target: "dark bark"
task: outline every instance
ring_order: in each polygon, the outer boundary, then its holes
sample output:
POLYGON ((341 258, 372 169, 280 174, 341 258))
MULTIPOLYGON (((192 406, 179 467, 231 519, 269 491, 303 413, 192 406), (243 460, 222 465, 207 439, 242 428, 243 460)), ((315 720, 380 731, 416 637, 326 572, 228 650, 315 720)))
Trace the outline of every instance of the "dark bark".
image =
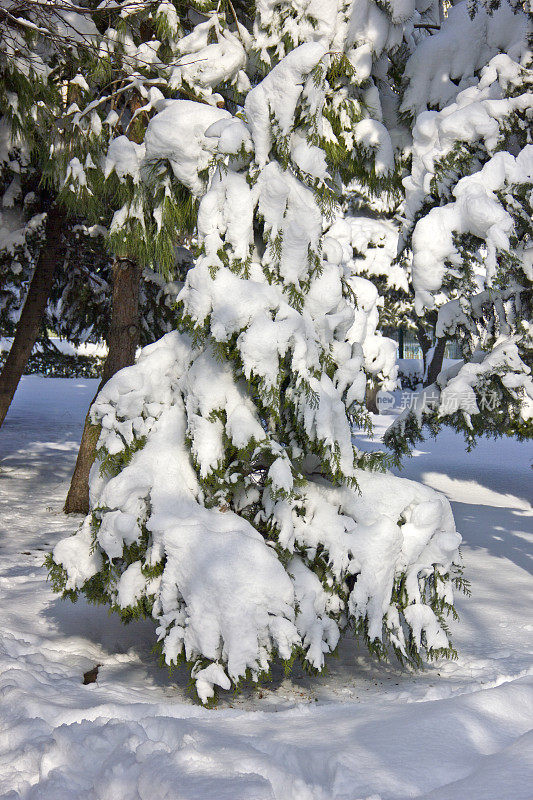
POLYGON ((423 361, 424 374, 426 373, 427 363, 427 355, 431 347, 431 340, 423 326, 420 321, 417 321, 416 326, 416 336, 419 344, 422 351, 423 361))
POLYGON ((64 213, 58 205, 52 205, 46 218, 44 237, 28 292, 16 330, 12 345, 0 377, 0 427, 5 418, 33 348, 37 340, 57 267, 64 256, 64 245, 62 236, 64 213))
POLYGON ((438 339, 434 349, 432 358, 427 373, 427 377, 425 382, 425 386, 429 386, 435 382, 438 376, 441 371, 447 342, 447 338, 443 337, 438 339))
MULTIPOLYGON (((139 315, 139 293, 141 268, 135 261, 124 258, 117 258, 113 265, 112 319, 107 339, 108 347, 108 355, 105 362, 102 378, 95 396, 91 402, 91 406, 105 383, 119 370, 133 364, 137 347, 139 343, 140 322, 139 315)), ((90 408, 86 418, 76 464, 64 508, 65 513, 89 513, 89 473, 96 456, 96 449, 101 427, 90 422, 90 408)))
POLYGON ((400 327, 398 330, 398 358, 403 360, 404 358, 404 333, 403 328, 400 327))
MULTIPOLYGON (((441 371, 447 342, 447 337, 438 338, 434 345, 424 326, 418 320, 416 330, 416 336, 422 350, 423 356, 424 372, 425 378, 424 383, 424 387, 431 385, 436 379, 441 371), (428 364, 428 355, 431 359, 428 364)), ((434 315, 431 315, 430 323, 435 324, 434 315)))
POLYGON ((378 382, 372 382, 367 385, 365 401, 367 410, 372 413, 378 414, 379 410, 377 404, 377 394, 379 390, 378 382))

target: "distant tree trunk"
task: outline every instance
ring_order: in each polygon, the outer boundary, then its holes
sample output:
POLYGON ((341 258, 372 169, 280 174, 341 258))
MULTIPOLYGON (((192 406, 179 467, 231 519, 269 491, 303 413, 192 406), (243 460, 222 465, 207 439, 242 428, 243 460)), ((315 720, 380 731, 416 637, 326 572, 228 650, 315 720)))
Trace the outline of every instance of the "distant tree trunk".
POLYGON ((401 326, 398 330, 398 358, 402 360, 404 359, 404 332, 402 327, 401 326))
POLYGON ((423 385, 426 387, 433 384, 441 371, 447 342, 447 337, 438 338, 433 346, 432 340, 420 322, 417 323, 416 335, 423 353, 424 373, 424 378, 423 385))
POLYGON ((46 219, 44 237, 26 299, 16 329, 14 339, 0 378, 0 426, 2 425, 38 336, 43 317, 49 297, 56 269, 64 254, 62 236, 64 213, 58 205, 52 205, 46 219))
POLYGON ((378 383, 373 381, 367 385, 365 400, 367 410, 372 413, 378 414, 379 410, 377 404, 377 394, 379 390, 379 386, 378 383))
POLYGON ((133 364, 137 347, 139 343, 140 324, 139 311, 139 292, 141 273, 141 268, 134 260, 123 258, 115 258, 112 270, 113 276, 112 315, 110 329, 107 337, 108 353, 105 363, 102 378, 95 396, 91 402, 85 423, 76 463, 64 509, 65 513, 89 513, 89 473, 96 456, 96 448, 100 432, 100 426, 92 424, 90 418, 90 408, 105 383, 119 370, 133 364))
POLYGON ((425 383, 426 386, 433 384, 441 371, 447 342, 447 337, 438 338, 434 348, 432 358, 427 371, 427 377, 425 383))
POLYGON ((428 353, 431 349, 431 340, 423 326, 418 320, 416 326, 416 337, 422 351, 423 365, 423 374, 426 375, 427 365, 427 357, 428 353))

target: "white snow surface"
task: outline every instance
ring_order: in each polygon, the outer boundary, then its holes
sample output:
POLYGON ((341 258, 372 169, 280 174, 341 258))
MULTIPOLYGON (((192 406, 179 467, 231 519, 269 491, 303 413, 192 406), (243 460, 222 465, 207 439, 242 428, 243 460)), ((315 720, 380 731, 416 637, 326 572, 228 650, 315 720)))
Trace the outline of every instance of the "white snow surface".
MULTIPOLYGON (((533 640, 531 618, 532 509, 530 501, 529 445, 507 440, 482 440, 471 454, 465 453, 462 439, 448 429, 416 451, 402 473, 449 497, 462 538, 466 572, 472 583, 472 598, 456 598, 461 621, 451 625, 459 656, 458 662, 439 662, 417 674, 393 665, 377 665, 348 638, 341 643, 339 660, 330 661, 330 671, 312 680, 297 670, 290 679, 275 672, 273 684, 259 692, 223 697, 217 710, 209 711, 192 704, 179 671, 171 680, 152 657, 153 626, 145 621, 125 627, 104 608, 60 600, 46 583, 42 557, 60 539, 75 530, 80 520, 61 515, 86 410, 97 381, 56 379, 27 376, 22 381, 0 436, 0 597, 0 798, 9 800, 273 800, 530 800, 533 781, 533 640), (84 686, 81 675, 100 663, 97 682, 84 686)), ((313 577, 291 564, 301 611, 320 626, 327 599, 316 594, 313 609, 308 607, 313 577)), ((391 415, 376 418, 378 434, 390 424, 391 415)), ((224 676, 208 674, 207 687, 224 676)))

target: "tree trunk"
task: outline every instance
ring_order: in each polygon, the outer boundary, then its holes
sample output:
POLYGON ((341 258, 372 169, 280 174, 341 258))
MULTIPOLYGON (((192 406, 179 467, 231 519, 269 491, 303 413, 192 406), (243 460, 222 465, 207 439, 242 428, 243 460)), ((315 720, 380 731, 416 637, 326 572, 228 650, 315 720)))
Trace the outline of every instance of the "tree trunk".
POLYGON ((433 355, 428 370, 425 385, 428 386, 434 383, 442 369, 444 355, 447 342, 447 338, 443 337, 438 339, 433 351, 433 355))
POLYGON ((431 340, 420 321, 417 321, 416 326, 416 336, 419 344, 422 351, 423 369, 423 375, 427 374, 426 373, 427 367, 427 355, 431 348, 431 340))
POLYGON ((96 448, 100 432, 100 426, 92 424, 90 418, 90 408, 105 383, 119 370, 133 364, 137 347, 139 343, 140 324, 139 313, 139 292, 141 268, 135 261, 125 258, 116 258, 113 267, 112 315, 110 329, 107 337, 108 353, 105 363, 102 378, 95 396, 91 402, 85 423, 76 463, 64 509, 65 513, 89 513, 89 473, 96 456, 96 448))
POLYGON ((401 361, 404 359, 404 332, 401 326, 398 330, 398 357, 401 361))
POLYGON ((58 205, 54 204, 49 210, 45 225, 45 238, 39 254, 28 292, 16 330, 12 345, 0 377, 0 426, 2 425, 38 336, 40 327, 49 297, 56 269, 63 255, 63 247, 62 234, 64 213, 58 205))
POLYGON ((379 414, 379 409, 377 405, 377 394, 379 390, 378 383, 373 381, 367 385, 365 400, 367 410, 372 413, 379 414))

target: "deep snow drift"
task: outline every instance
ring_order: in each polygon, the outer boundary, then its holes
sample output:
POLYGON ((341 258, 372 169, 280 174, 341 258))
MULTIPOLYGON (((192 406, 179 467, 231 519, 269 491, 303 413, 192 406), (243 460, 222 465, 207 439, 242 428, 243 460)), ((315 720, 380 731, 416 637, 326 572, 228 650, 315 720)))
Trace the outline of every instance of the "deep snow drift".
MULTIPOLYGON (((457 527, 463 536, 466 573, 472 584, 472 597, 457 599, 462 622, 451 626, 460 661, 438 663, 417 675, 394 666, 376 665, 352 641, 344 641, 339 659, 330 661, 328 672, 315 681, 296 672, 289 680, 279 673, 273 684, 256 693, 225 697, 215 712, 192 705, 183 676, 176 672, 172 681, 150 655, 153 635, 149 621, 124 627, 103 608, 65 602, 52 595, 42 565, 44 553, 78 524, 60 514, 84 416, 96 382, 29 377, 24 378, 0 435, 0 799, 5 800, 225 800, 368 800, 403 800, 409 798, 468 800, 530 800, 533 781, 533 712, 531 580, 533 512, 528 497, 531 481, 529 446, 508 440, 482 442, 469 456, 460 438, 449 431, 422 446, 402 473, 445 493, 452 502, 457 527), (82 673, 101 663, 96 684, 82 685, 82 673)), ((391 417, 379 417, 377 431, 381 433, 391 417)))

